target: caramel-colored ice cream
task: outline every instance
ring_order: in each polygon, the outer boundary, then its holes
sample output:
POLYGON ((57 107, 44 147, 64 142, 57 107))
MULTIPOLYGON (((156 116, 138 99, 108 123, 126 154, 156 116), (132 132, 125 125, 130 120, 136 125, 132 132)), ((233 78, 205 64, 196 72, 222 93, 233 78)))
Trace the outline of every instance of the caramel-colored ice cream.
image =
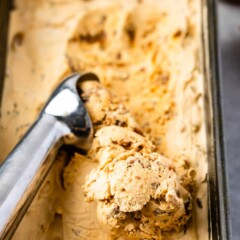
MULTIPOLYGON (((7 66, 0 123, 1 159, 5 157, 33 122, 52 90, 70 73, 76 71, 92 71, 98 75, 102 84, 116 94, 117 100, 105 99, 101 104, 96 101, 97 96, 85 104, 92 116, 105 101, 104 109, 93 118, 96 134, 92 151, 86 157, 75 153, 74 157, 62 151, 41 189, 18 228, 14 238, 19 240, 34 239, 115 239, 100 225, 105 223, 104 217, 115 207, 111 203, 107 206, 101 203, 93 190, 94 184, 89 183, 90 176, 94 178, 93 170, 102 175, 101 164, 110 166, 109 155, 125 156, 124 162, 117 158, 116 165, 114 164, 111 178, 116 179, 114 175, 121 167, 125 181, 141 169, 143 177, 149 184, 153 182, 146 173, 150 170, 144 168, 147 159, 152 157, 150 169, 158 162, 167 169, 173 164, 174 168, 169 170, 178 186, 181 194, 176 198, 179 203, 187 199, 188 194, 181 190, 183 186, 188 192, 192 192, 192 175, 191 166, 196 172, 196 193, 193 200, 192 221, 180 232, 162 231, 162 239, 208 239, 207 188, 206 174, 207 170, 206 145, 203 104, 203 82, 201 56, 200 32, 201 10, 199 0, 161 0, 157 1, 153 0, 101 0, 42 0, 38 1, 24 0, 17 0, 11 14, 7 66), (117 142, 114 152, 107 149, 111 147, 111 141, 97 153, 94 149, 97 140, 101 144, 109 138, 109 130, 116 141, 127 138, 131 139, 133 155, 126 155, 117 142), (128 170, 125 164, 131 158, 135 159, 137 154, 141 160, 141 164, 136 163, 128 170), (84 190, 87 195, 91 193, 94 203, 85 202, 84 190), (110 113, 107 119, 105 113, 110 113), (125 131, 128 126, 131 131, 125 131), (120 129, 119 134, 113 134, 120 129), (136 151, 140 145, 141 151, 136 151), (95 211, 98 207, 98 217, 95 211), (87 174, 89 177, 85 183, 87 174)), ((155 217, 146 215, 145 204, 142 210, 144 218, 155 222, 155 217)), ((174 206, 173 217, 183 214, 181 204, 179 210, 174 206)), ((126 221, 126 232, 133 232, 134 226, 126 221)), ((156 193, 145 193, 152 190, 143 187, 144 197, 152 196, 156 193)), ((133 200, 140 209, 147 200, 133 200)), ((118 189, 119 183, 109 187, 122 196, 118 189)), ((156 235, 156 233, 147 227, 144 231, 156 235)))
POLYGON ((97 205, 99 222, 109 230, 111 237, 124 236, 128 239, 161 239, 162 232, 179 231, 183 229, 190 221, 192 214, 192 198, 193 192, 189 192, 187 189, 193 190, 195 171, 189 166, 188 171, 193 173, 186 176, 186 172, 176 168, 174 162, 154 151, 154 147, 147 137, 143 135, 125 107, 116 101, 112 95, 98 83, 94 82, 83 83, 82 88, 84 92, 84 96, 85 104, 96 129, 97 128, 92 148, 88 155, 98 160, 99 164, 98 168, 93 170, 88 176, 83 188, 87 201, 96 201, 97 205))

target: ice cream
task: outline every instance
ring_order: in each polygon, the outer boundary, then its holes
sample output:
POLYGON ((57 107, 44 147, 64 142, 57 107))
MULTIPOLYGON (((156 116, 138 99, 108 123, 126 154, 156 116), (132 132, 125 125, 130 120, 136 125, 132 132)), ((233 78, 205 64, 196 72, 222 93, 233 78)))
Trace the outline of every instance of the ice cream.
MULTIPOLYGON (((0 123, 1 159, 5 157, 32 123, 55 86, 61 82, 65 76, 74 71, 92 71, 99 75, 102 84, 110 89, 119 98, 117 105, 121 103, 130 111, 124 115, 124 107, 120 107, 116 116, 112 110, 111 120, 116 121, 118 126, 125 128, 125 119, 133 119, 126 123, 133 128, 137 124, 134 134, 143 135, 155 146, 154 151, 173 161, 176 168, 185 173, 182 178, 187 185, 191 186, 188 168, 190 164, 196 171, 196 196, 193 202, 192 221, 188 228, 178 233, 163 234, 162 239, 208 239, 207 186, 206 176, 207 170, 206 141, 203 104, 203 82, 200 39, 201 35, 201 9, 199 0, 168 0, 144 0, 140 1, 116 0, 79 0, 43 0, 39 1, 17 0, 11 15, 8 50, 8 59, 0 123), (124 117, 119 119, 120 114, 124 117)), ((96 205, 85 202, 82 186, 85 182, 85 178, 93 168, 99 168, 96 159, 76 154, 72 156, 62 154, 58 159, 33 203, 20 225, 14 237, 18 240, 35 239, 111 239, 99 224, 96 215, 96 205)), ((99 132, 103 125, 111 125, 104 121, 94 129, 99 132)), ((102 115, 98 118, 102 120, 102 115)))
MULTIPOLYGON (((181 184, 180 178, 176 172, 171 161, 156 153, 146 154, 137 153, 133 150, 128 150, 104 165, 100 165, 98 169, 91 172, 84 187, 88 201, 97 201, 98 215, 99 221, 115 236, 124 235, 129 239, 161 239, 161 231, 182 230, 191 218, 191 203, 192 199, 190 194, 181 184)), ((101 154, 106 155, 107 149, 101 154)))
POLYGON ((94 82, 90 82, 83 85, 85 103, 94 124, 98 129, 95 134, 94 142, 89 154, 92 158, 96 158, 99 162, 99 166, 90 173, 84 186, 84 190, 87 201, 96 201, 98 210, 98 218, 102 225, 108 229, 113 237, 124 235, 129 239, 160 239, 163 231, 181 231, 188 223, 191 218, 192 206, 192 193, 188 191, 190 182, 193 184, 194 170, 189 166, 192 175, 188 175, 188 183, 184 182, 184 172, 177 171, 174 162, 154 151, 154 147, 147 137, 141 132, 126 108, 115 100, 113 95, 98 83, 94 82))

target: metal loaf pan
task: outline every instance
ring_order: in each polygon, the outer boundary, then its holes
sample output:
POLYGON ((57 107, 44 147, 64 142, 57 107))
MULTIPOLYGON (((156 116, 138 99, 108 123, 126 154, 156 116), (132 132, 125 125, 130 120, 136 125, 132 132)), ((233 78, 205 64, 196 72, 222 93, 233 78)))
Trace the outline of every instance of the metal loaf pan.
MULTIPOLYGON (((216 0, 202 0, 202 36, 201 34, 202 43, 203 69, 205 89, 205 107, 207 131, 208 155, 208 202, 209 214, 208 218, 209 226, 209 239, 231 239, 229 216, 227 181, 224 151, 224 137, 222 123, 220 77, 219 70, 217 25, 216 4, 216 0)), ((11 1, 5 0, 0 0, 0 103, 1 105, 2 92, 4 84, 4 80, 6 63, 7 35, 8 31, 9 14, 12 8, 11 1)))

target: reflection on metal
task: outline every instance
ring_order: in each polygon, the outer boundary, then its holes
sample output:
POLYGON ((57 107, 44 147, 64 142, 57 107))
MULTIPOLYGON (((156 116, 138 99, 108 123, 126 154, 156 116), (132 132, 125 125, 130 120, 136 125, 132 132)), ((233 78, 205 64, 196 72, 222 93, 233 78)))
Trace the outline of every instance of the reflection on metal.
POLYGON ((74 93, 68 89, 65 89, 62 91, 51 100, 45 110, 45 113, 55 116, 66 116, 77 110, 79 104, 79 100, 75 93, 74 93))

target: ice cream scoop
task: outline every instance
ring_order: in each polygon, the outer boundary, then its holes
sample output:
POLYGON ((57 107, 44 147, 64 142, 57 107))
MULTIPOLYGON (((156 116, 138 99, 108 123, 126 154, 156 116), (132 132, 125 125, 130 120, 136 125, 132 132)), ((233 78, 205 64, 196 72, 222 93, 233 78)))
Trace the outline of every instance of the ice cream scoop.
POLYGON ((2 164, 0 168, 0 239, 10 239, 37 192, 53 163, 57 152, 60 146, 64 144, 70 144, 75 146, 81 150, 86 151, 91 147, 93 131, 91 121, 82 101, 79 94, 79 83, 87 80, 98 81, 98 77, 90 72, 82 75, 76 74, 68 78, 60 85, 56 89, 49 99, 36 121, 30 129, 2 164))

